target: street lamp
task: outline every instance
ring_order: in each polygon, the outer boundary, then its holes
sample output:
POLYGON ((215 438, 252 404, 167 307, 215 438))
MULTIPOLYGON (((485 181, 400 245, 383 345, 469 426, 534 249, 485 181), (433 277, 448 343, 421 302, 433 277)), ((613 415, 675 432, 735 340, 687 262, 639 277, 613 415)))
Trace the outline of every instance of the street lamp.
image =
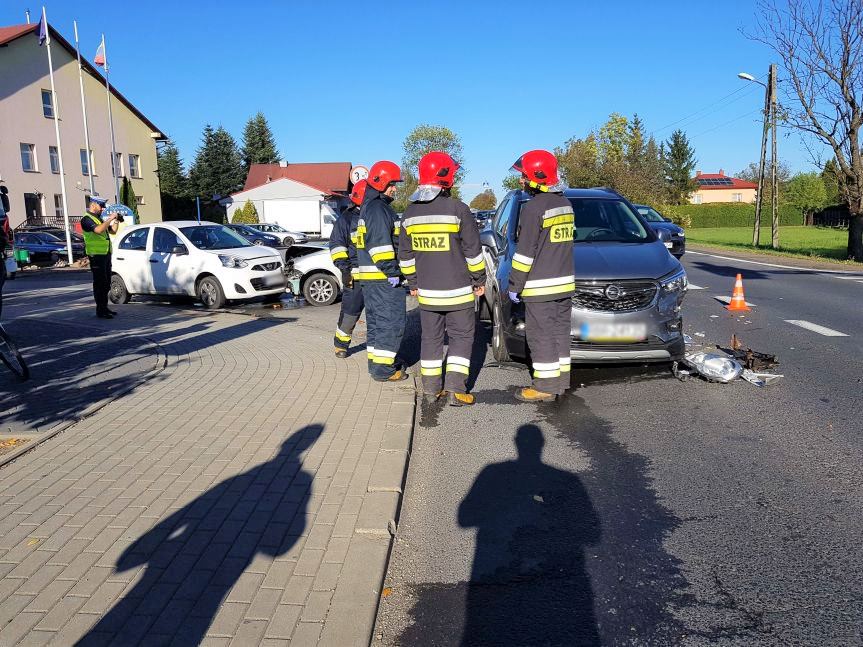
POLYGON ((762 82, 749 73, 741 72, 737 75, 740 79, 758 84, 765 88, 765 95, 763 115, 763 126, 758 178, 756 209, 753 236, 753 246, 758 246, 760 241, 760 235, 762 200, 768 128, 772 127, 771 189, 772 233, 772 245, 775 249, 779 245, 778 232, 777 190, 776 173, 776 100, 775 96, 776 80, 776 66, 771 64, 768 76, 768 85, 762 82))

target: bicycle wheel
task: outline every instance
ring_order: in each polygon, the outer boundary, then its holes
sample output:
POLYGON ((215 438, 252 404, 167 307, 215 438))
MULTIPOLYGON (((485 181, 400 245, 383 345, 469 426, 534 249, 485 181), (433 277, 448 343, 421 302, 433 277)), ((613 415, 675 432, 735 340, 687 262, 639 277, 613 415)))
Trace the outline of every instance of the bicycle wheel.
POLYGON ((29 370, 21 354, 4 329, 0 325, 0 358, 7 367, 22 381, 29 379, 29 370))

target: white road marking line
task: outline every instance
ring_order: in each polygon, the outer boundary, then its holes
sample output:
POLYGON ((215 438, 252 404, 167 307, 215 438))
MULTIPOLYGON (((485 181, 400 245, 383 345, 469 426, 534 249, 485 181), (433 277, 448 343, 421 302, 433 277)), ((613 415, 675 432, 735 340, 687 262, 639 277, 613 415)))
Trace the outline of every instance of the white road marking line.
POLYGON ((860 281, 863 277, 863 276, 859 275, 850 275, 846 276, 835 276, 833 277, 842 280, 855 280, 860 281))
MULTIPOLYGON (((731 297, 727 296, 715 296, 714 298, 719 301, 726 304, 730 304, 731 300, 731 297)), ((755 307, 755 304, 750 302, 746 301, 746 305, 751 307, 755 307)))
POLYGON ((688 285, 688 289, 695 290, 702 290, 707 288, 690 283, 688 285))
MULTIPOLYGON (((687 254, 700 255, 711 257, 724 260, 742 262, 757 265, 783 269, 798 270, 803 270, 818 274, 824 274, 830 276, 853 274, 851 272, 840 270, 833 270, 813 269, 796 266, 790 266, 749 260, 694 251, 687 250, 687 254)), ((856 276, 854 277, 842 277, 845 278, 860 278, 856 276)))
POLYGON ((789 323, 825 336, 832 337, 848 337, 848 335, 844 333, 816 324, 803 320, 785 320, 786 323, 789 323))

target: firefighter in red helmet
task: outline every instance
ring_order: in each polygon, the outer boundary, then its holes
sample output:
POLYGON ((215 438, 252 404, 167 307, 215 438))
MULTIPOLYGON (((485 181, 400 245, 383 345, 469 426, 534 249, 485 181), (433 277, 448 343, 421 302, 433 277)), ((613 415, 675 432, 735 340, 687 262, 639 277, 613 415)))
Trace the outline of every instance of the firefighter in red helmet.
POLYGON ((341 310, 334 338, 335 355, 339 358, 347 358, 353 331, 364 306, 363 294, 361 284, 354 281, 357 270, 356 232, 358 224, 360 209, 368 182, 364 178, 353 186, 350 197, 351 203, 341 214, 334 225, 330 238, 329 247, 332 261, 341 274, 342 290, 341 310))
POLYGON ((356 240, 358 266, 355 280, 362 286, 365 302, 367 326, 367 350, 370 375, 377 381, 399 381, 409 376, 397 357, 404 332, 406 315, 406 296, 397 259, 398 241, 398 218, 391 206, 397 183, 402 182, 400 168, 392 161, 378 161, 370 168, 358 222, 356 240))
POLYGON ((573 249, 574 213, 571 203, 563 196, 558 184, 558 165, 554 154, 544 150, 533 150, 522 155, 511 168, 521 174, 521 184, 531 197, 521 210, 516 252, 513 258, 508 289, 509 298, 515 303, 525 302, 525 333, 532 360, 533 385, 516 392, 517 399, 529 402, 554 400, 557 395, 562 395, 569 386, 570 362, 571 298, 575 290, 573 249))
POLYGON ((422 331, 421 342, 421 375, 426 400, 433 401, 446 394, 452 407, 474 404, 474 396, 466 393, 475 331, 474 299, 483 295, 486 273, 476 221, 468 206, 449 195, 459 165, 445 152, 429 152, 418 162, 418 186, 402 219, 399 247, 399 263, 412 295, 418 298, 422 331), (444 338, 448 338, 448 350, 444 358, 444 338))

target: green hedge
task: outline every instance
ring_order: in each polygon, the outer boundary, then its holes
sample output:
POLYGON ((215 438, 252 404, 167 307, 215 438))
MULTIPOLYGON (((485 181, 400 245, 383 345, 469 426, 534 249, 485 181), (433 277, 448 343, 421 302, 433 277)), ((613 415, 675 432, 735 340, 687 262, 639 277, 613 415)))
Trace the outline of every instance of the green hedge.
MULTIPOLYGON (((689 227, 696 228, 729 227, 754 226, 755 204, 727 203, 713 203, 711 204, 694 205, 664 206, 658 210, 664 215, 675 221, 690 222, 689 227)), ((779 205, 780 225, 799 226, 804 225, 804 217, 802 212, 790 205, 779 205)), ((762 206, 762 226, 769 226, 771 219, 770 204, 762 206)))

